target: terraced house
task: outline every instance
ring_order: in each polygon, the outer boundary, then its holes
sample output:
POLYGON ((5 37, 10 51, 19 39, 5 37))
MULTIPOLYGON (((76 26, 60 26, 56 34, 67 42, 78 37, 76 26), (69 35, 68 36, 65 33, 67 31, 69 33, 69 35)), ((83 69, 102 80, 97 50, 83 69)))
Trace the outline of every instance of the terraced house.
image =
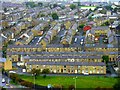
MULTIPOLYGON (((10 29, 11 32, 7 32, 9 35, 11 40, 12 36, 11 33, 14 33, 15 38, 14 44, 8 45, 7 50, 6 58, 6 62, 4 68, 7 70, 12 69, 12 62, 23 62, 26 70, 27 72, 31 72, 31 70, 35 68, 37 69, 41 69, 41 71, 44 69, 48 68, 49 69, 51 73, 66 73, 70 74, 71 73, 82 74, 86 73, 91 74, 106 74, 106 64, 103 59, 103 56, 106 55, 109 57, 109 61, 114 63, 117 59, 119 52, 118 47, 118 43, 115 35, 116 35, 114 31, 109 28, 109 26, 100 26, 104 23, 110 19, 106 16, 102 17, 102 16, 94 18, 93 21, 93 25, 90 25, 91 20, 89 20, 87 16, 90 12, 90 10, 86 10, 78 9, 71 10, 70 7, 65 7, 65 9, 61 9, 61 8, 57 6, 57 7, 51 9, 50 7, 45 7, 40 9, 39 7, 29 9, 21 11, 19 14, 15 13, 15 17, 13 17, 13 20, 19 19, 21 18, 20 22, 19 20, 18 20, 15 26, 10 29), (91 27, 91 29, 87 30, 85 30, 79 27, 79 26, 83 24, 91 27), (52 16, 52 14, 57 12, 58 16, 60 17, 59 20, 54 20, 52 16)), ((4 33, 3 34, 2 38, 3 37, 8 34, 4 33)))

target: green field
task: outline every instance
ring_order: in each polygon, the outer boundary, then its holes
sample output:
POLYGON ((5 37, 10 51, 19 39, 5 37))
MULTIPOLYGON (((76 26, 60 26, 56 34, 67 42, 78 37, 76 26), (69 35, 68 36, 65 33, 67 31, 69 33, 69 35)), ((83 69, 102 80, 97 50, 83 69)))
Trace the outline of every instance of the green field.
MULTIPOLYGON (((94 88, 98 87, 105 88, 112 88, 115 83, 116 83, 117 79, 115 78, 102 77, 92 76, 78 76, 76 80, 76 87, 79 88, 94 88)), ((35 83, 39 85, 47 86, 49 84, 53 85, 51 86, 58 85, 62 85, 66 88, 68 88, 69 85, 73 85, 75 84, 75 80, 73 78, 75 77, 71 76, 48 76, 45 78, 41 77, 43 76, 38 76, 36 80, 35 79, 35 83)), ((21 75, 20 77, 24 80, 26 80, 32 82, 34 81, 33 77, 31 76, 27 76, 21 75)))
POLYGON ((89 9, 93 10, 97 7, 95 6, 80 6, 81 9, 89 9))

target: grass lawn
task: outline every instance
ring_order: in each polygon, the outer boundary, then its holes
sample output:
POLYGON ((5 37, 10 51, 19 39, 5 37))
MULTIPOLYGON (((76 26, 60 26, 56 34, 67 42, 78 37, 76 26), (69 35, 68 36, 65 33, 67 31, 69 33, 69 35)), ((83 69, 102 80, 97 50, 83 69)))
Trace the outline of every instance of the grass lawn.
MULTIPOLYGON (((115 78, 110 77, 108 78, 109 77, 104 77, 90 76, 78 76, 76 80, 76 87, 79 88, 94 88, 98 87, 105 88, 112 88, 112 86, 116 83, 117 79, 115 78)), ((51 86, 58 85, 62 85, 66 88, 68 88, 69 85, 73 85, 75 84, 75 80, 73 78, 75 77, 71 76, 48 76, 45 78, 42 77, 44 76, 38 76, 35 82, 37 83, 35 84, 46 86, 49 84, 53 85, 51 86)), ((32 82, 34 81, 33 77, 31 76, 20 75, 20 77, 24 80, 26 80, 32 82)))
POLYGON ((93 10, 97 7, 95 6, 80 6, 81 9, 89 9, 93 10))
POLYGON ((82 7, 92 7, 96 8, 96 6, 79 6, 82 7))

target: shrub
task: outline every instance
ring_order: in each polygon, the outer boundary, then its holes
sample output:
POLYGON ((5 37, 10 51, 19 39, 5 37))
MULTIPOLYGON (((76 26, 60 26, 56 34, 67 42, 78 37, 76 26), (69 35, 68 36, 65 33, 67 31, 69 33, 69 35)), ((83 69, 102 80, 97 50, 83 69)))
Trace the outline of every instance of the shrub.
POLYGON ((75 88, 75 86, 74 85, 70 85, 69 88, 69 90, 74 90, 75 88))
POLYGON ((42 76, 44 77, 42 78, 46 78, 46 74, 42 76))
POLYGON ((43 69, 42 72, 42 74, 49 74, 50 72, 50 70, 48 69, 43 69))

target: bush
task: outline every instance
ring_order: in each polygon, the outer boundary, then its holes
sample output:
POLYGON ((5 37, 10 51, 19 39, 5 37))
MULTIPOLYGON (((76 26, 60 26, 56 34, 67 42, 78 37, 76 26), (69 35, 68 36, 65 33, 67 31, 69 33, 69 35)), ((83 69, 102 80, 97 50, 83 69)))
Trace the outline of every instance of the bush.
POLYGON ((31 88, 34 86, 32 82, 24 81, 23 79, 23 81, 19 83, 23 86, 25 86, 31 88))
POLYGON ((42 78, 46 78, 46 74, 42 76, 44 77, 42 78))
POLYGON ((70 7, 72 10, 76 8, 76 5, 72 4, 71 3, 70 7))
POLYGON ((50 70, 48 69, 43 69, 42 72, 42 74, 49 74, 50 72, 50 70))
POLYGON ((74 85, 70 85, 69 88, 69 90, 74 90, 75 88, 75 86, 74 85))
POLYGON ((10 77, 13 81, 13 83, 19 83, 17 82, 21 80, 20 79, 18 75, 16 74, 10 74, 10 77))
POLYGON ((54 88, 58 90, 59 88, 60 90, 63 89, 63 86, 61 85, 54 85, 54 88))
POLYGON ((60 17, 56 14, 58 13, 52 13, 52 16, 53 20, 58 20, 59 18, 60 17))

